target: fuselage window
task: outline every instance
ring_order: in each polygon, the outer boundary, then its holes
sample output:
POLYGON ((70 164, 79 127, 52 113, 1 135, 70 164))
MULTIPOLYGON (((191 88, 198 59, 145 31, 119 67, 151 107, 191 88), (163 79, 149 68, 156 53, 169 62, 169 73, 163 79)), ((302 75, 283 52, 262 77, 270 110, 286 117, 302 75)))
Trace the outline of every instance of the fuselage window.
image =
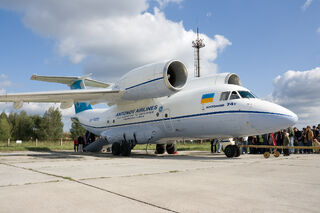
POLYGON ((220 96, 220 101, 223 101, 228 100, 228 99, 230 92, 222 92, 220 96))
POLYGON ((248 91, 238 91, 238 92, 242 98, 255 98, 255 96, 248 91))
POLYGON ((230 96, 230 100, 237 99, 239 99, 240 98, 236 91, 232 91, 232 92, 230 96))

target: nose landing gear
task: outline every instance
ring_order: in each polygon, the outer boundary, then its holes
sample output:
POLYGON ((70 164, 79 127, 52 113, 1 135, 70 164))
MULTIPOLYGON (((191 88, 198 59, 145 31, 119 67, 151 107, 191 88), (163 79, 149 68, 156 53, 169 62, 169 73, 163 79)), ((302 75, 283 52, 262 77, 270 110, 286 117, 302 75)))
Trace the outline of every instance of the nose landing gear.
POLYGON ((240 156, 240 147, 236 145, 228 145, 224 150, 225 155, 229 158, 238 157, 240 156))

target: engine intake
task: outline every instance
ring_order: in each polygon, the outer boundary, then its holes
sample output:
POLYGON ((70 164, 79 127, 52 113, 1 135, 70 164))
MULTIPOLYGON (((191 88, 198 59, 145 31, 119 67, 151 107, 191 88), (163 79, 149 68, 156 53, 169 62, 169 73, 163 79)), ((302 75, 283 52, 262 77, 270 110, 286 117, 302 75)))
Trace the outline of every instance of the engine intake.
POLYGON ((165 62, 146 65, 135 69, 129 72, 125 75, 118 81, 117 85, 121 90, 125 90, 125 94, 123 96, 124 99, 129 100, 135 100, 161 97, 165 96, 169 96, 181 90, 185 86, 187 79, 188 75, 187 70, 185 66, 182 62, 175 60, 170 60, 172 61, 165 62))
POLYGON ((178 90, 182 89, 184 86, 187 80, 187 71, 183 63, 182 63, 178 61, 174 61, 169 63, 168 62, 168 66, 164 71, 164 77, 166 84, 169 89, 178 90))

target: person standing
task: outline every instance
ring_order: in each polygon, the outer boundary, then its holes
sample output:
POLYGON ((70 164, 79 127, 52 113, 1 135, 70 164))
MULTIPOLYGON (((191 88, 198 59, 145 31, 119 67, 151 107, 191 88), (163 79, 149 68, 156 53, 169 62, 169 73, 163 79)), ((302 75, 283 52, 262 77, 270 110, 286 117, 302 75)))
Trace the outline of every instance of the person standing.
MULTIPOLYGON (((249 136, 248 139, 248 145, 257 145, 256 136, 249 136)), ((257 149, 252 147, 250 149, 250 154, 257 154, 257 149)))
MULTIPOLYGON (((213 148, 215 143, 215 139, 213 139, 210 141, 211 145, 211 153, 214 153, 213 148)), ((216 149, 215 150, 216 152, 216 149)))
MULTIPOLYGON (((243 142, 242 140, 242 145, 248 145, 248 137, 246 136, 242 138, 243 142)), ((248 147, 242 147, 242 154, 248 154, 248 147)))
MULTIPOLYGON (((294 132, 292 128, 293 127, 289 127, 287 131, 288 131, 289 137, 289 146, 292 147, 294 146, 294 132)), ((294 153, 294 149, 290 149, 290 154, 294 153)))
POLYGON ((217 152, 220 153, 221 151, 221 143, 219 139, 213 139, 211 142, 211 153, 217 152), (213 152, 213 147, 215 147, 215 149, 213 152))
POLYGON ((77 152, 78 152, 79 144, 78 143, 78 139, 76 138, 74 138, 74 151, 77 152))
MULTIPOLYGON (((294 130, 294 138, 295 144, 293 145, 298 146, 303 146, 302 137, 302 132, 295 127, 294 130)), ((300 154, 304 151, 301 149, 295 149, 295 153, 300 153, 300 154)))
MULTIPOLYGON (((314 136, 313 131, 312 131, 310 126, 307 126, 306 138, 307 140, 307 146, 310 146, 310 148, 312 147, 312 142, 314 138, 314 136)), ((310 154, 313 153, 313 150, 311 150, 313 149, 308 149, 308 153, 310 154)))
POLYGON ((79 148, 78 146, 78 152, 83 152, 83 145, 84 143, 83 136, 79 136, 78 139, 79 148))
MULTIPOLYGON (((276 138, 277 146, 282 146, 283 144, 283 134, 282 130, 278 131, 276 134, 276 138)), ((282 153, 282 149, 277 150, 281 153, 282 153)))
MULTIPOLYGON (((283 132, 283 146, 285 147, 289 146, 290 142, 289 137, 289 132, 288 134, 286 129, 284 129, 283 132)), ((290 152, 288 148, 284 148, 283 151, 283 155, 285 156, 289 156, 290 154, 290 152)))

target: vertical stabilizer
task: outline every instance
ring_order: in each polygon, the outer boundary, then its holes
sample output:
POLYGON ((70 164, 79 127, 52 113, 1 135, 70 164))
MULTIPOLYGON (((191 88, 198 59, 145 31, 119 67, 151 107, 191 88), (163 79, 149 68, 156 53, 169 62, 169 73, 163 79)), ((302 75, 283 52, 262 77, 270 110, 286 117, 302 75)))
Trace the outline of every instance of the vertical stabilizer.
MULTIPOLYGON (((77 113, 79 113, 86 110, 92 109, 92 108, 91 104, 89 104, 85 102, 75 102, 74 105, 76 114, 77 113)), ((82 78, 81 80, 75 81, 70 87, 72 90, 77 89, 85 89, 85 86, 84 81, 82 78)))

